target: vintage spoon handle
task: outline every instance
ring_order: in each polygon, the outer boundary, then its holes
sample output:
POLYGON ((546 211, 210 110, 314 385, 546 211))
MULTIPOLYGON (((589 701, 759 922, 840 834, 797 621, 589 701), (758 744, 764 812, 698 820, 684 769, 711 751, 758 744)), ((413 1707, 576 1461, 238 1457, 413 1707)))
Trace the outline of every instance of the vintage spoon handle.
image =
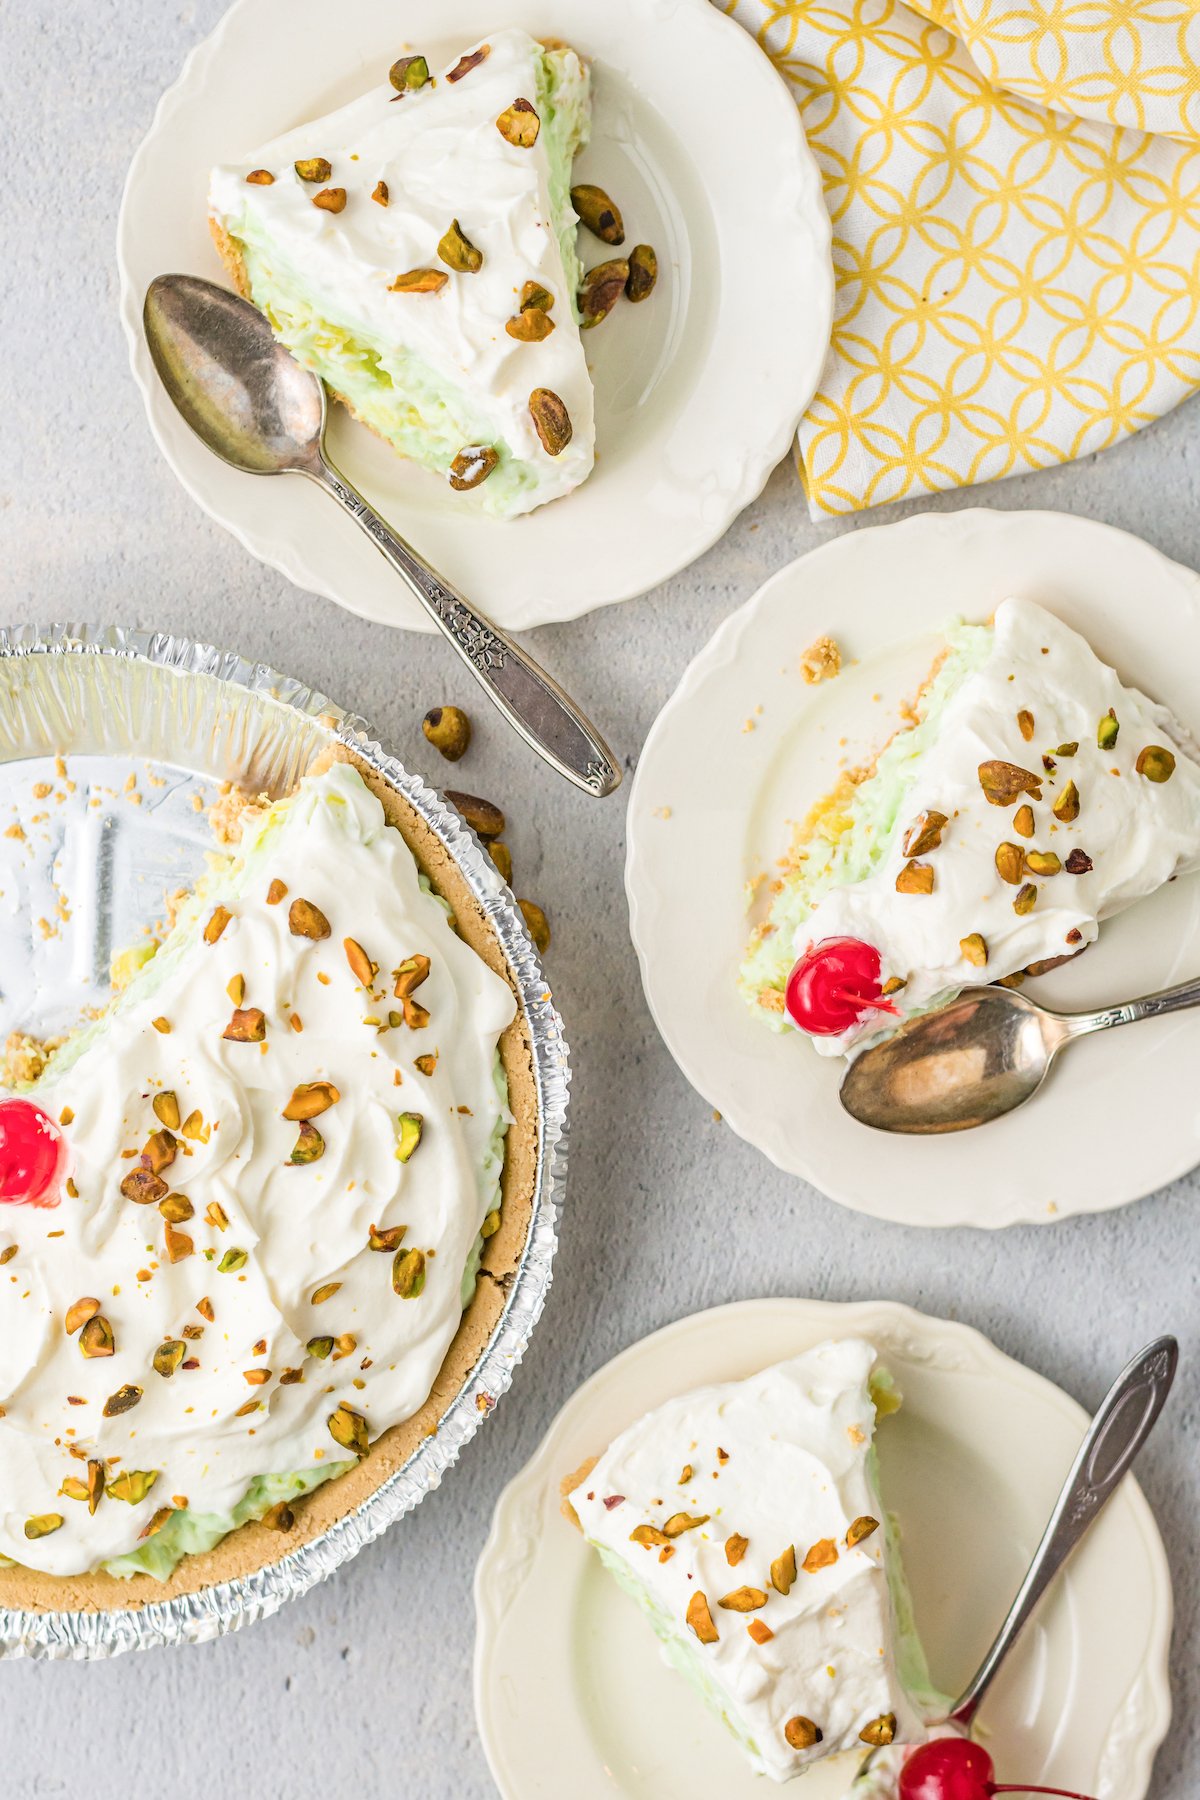
POLYGON ((358 523, 438 624, 497 708, 536 751, 573 784, 596 797, 604 797, 620 786, 622 771, 602 737, 558 685, 514 640, 479 613, 376 514, 364 497, 324 459, 309 472, 358 523))
POLYGON ((1072 1038, 1200 1005, 1200 977, 1125 1003, 1098 1009, 1091 1013, 1058 1015, 1069 1027, 1072 1038))
POLYGON ((978 1671, 948 1716, 954 1723, 968 1727, 1003 1661, 1049 1585, 1117 1487, 1156 1422, 1170 1389, 1178 1363, 1178 1344, 1172 1336, 1162 1336, 1145 1347, 1122 1371, 1101 1403, 1067 1477, 1028 1572, 1004 1622, 978 1671))

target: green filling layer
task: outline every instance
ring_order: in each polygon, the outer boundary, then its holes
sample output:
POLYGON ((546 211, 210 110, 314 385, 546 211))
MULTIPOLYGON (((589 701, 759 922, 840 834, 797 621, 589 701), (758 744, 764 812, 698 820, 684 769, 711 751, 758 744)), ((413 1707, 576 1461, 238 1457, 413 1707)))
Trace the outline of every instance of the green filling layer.
MULTIPOLYGON (((264 312, 281 341, 350 405, 356 415, 402 454, 443 476, 464 447, 488 443, 498 451, 499 463, 479 491, 484 511, 503 517, 511 513, 518 498, 542 485, 542 471, 535 464, 519 459, 505 441, 495 442, 492 424, 469 393, 439 374, 416 352, 396 342, 343 328, 324 316, 321 303, 308 289, 303 272, 284 261, 253 217, 223 221, 242 250, 253 301, 264 312)), ((571 164, 589 136, 588 79, 572 56, 563 51, 545 51, 539 61, 537 107, 548 164, 551 210, 573 308, 582 273, 575 246, 576 218, 570 203, 571 164)))
POLYGON ((756 936, 739 970, 739 987, 760 1018, 777 1031, 787 1028, 787 1015, 764 1008, 757 998, 763 988, 783 992, 795 958, 795 935, 805 925, 815 904, 832 888, 862 882, 885 859, 898 829, 908 815, 907 796, 916 778, 922 756, 937 739, 945 709, 967 679, 987 662, 993 643, 993 627, 959 624, 945 634, 949 652, 922 702, 918 723, 899 732, 879 755, 873 775, 854 790, 845 811, 849 822, 823 820, 805 845, 807 856, 799 871, 787 874, 766 919, 770 931, 756 936))
POLYGON ((137 1550, 102 1564, 105 1573, 122 1579, 144 1574, 164 1582, 185 1555, 204 1553, 239 1525, 261 1518, 275 1503, 296 1499, 355 1466, 352 1459, 290 1474, 273 1474, 256 1477, 229 1516, 199 1513, 191 1509, 176 1510, 160 1530, 137 1550))

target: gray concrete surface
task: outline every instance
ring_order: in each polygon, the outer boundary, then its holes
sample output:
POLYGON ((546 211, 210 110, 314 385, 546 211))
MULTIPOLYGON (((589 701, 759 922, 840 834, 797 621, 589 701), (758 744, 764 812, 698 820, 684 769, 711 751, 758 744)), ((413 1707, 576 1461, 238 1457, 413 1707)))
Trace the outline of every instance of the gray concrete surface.
MULTIPOLYGON (((276 1800, 321 1789, 331 1800, 488 1795, 494 1791, 475 1735, 470 1690, 472 1569, 497 1493, 531 1453, 557 1408, 588 1373, 638 1337, 688 1311, 729 1299, 789 1291, 834 1299, 886 1295, 973 1325, 1090 1404, 1127 1351, 1165 1327, 1184 1337, 1187 1376, 1140 1471, 1171 1552, 1176 1584, 1175 1726, 1156 1766, 1155 1800, 1188 1800, 1200 1790, 1200 1691, 1194 1650, 1200 1590, 1196 1521, 1196 1177, 1119 1214, 993 1236, 891 1229, 845 1212, 774 1169, 720 1125, 674 1067, 648 1017, 626 933, 623 803, 596 805, 569 791, 476 706, 470 682, 439 644, 361 623, 258 565, 189 501, 155 451, 130 375, 116 315, 114 227, 126 164, 185 53, 218 19, 223 0, 16 0, 0 14, 4 332, 0 379, 7 443, 0 469, 0 612, 5 624, 65 616, 159 627, 224 643, 322 685, 376 722, 383 738, 417 767, 431 768, 418 723, 428 705, 454 699, 478 718, 469 781, 508 806, 519 889, 542 900, 555 927, 549 964, 574 1051, 573 1175, 552 1301, 514 1388, 439 1493, 338 1577, 266 1624, 215 1645, 91 1666, 14 1664, 0 1670, 0 1797, 224 1794, 228 1800, 276 1800)), ((632 767, 652 719, 716 624, 784 562, 848 526, 813 526, 786 467, 714 551, 648 598, 536 636, 536 649, 599 717, 632 767)), ((1122 447, 1070 468, 955 496, 939 504, 1059 508, 1124 526, 1181 560, 1200 566, 1200 410, 1194 402, 1122 447)))

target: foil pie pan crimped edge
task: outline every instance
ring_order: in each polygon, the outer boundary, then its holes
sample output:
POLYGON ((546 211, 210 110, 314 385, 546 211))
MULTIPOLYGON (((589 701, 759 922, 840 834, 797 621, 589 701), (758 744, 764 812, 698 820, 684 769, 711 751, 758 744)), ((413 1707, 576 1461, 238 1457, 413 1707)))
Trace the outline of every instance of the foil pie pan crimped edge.
POLYGON ((511 1380, 546 1300, 557 1241, 555 1225, 565 1186, 569 1056, 561 1022, 521 916, 491 861, 455 811, 379 744, 367 724, 301 682, 227 652, 168 634, 78 624, 0 629, 0 764, 71 752, 156 759, 276 795, 288 791, 332 738, 350 747, 408 801, 448 850, 500 941, 516 983, 528 1026, 539 1117, 539 1140, 532 1215, 523 1255, 500 1319, 471 1373, 430 1437, 357 1508, 315 1539, 253 1574, 132 1610, 39 1612, 0 1608, 0 1657, 95 1659, 153 1646, 206 1641, 267 1617, 332 1573, 435 1488, 511 1380))

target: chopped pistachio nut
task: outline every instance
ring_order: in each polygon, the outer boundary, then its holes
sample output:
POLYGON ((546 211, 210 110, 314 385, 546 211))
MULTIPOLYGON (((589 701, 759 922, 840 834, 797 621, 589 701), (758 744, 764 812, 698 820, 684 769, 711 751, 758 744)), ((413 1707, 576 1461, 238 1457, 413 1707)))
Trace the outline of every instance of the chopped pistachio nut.
POLYGON ((290 1163, 297 1166, 308 1165, 320 1159, 325 1153, 325 1140, 315 1125, 308 1121, 302 1121, 299 1126, 297 1139, 289 1158, 290 1163))
POLYGON ((702 1644, 711 1644, 717 1642, 719 1634, 713 1621, 706 1596, 703 1591, 698 1590, 690 1597, 685 1616, 687 1625, 702 1644))
POLYGON ((1143 748, 1137 756, 1135 767, 1137 773, 1153 783, 1162 784, 1169 780, 1175 770, 1176 762, 1174 754, 1163 746, 1151 745, 1143 748))
POLYGON ((1062 862, 1054 852, 1028 851, 1025 859, 1029 872, 1043 878, 1049 878, 1055 876, 1062 871, 1062 862))
POLYGON ((164 1089, 154 1096, 152 1103, 152 1109, 162 1125, 172 1131, 179 1131, 181 1123, 181 1114, 176 1094, 171 1090, 164 1089))
POLYGON ((496 126, 502 137, 514 147, 530 149, 535 143, 540 132, 540 118, 532 104, 527 99, 518 98, 500 114, 496 121, 496 126))
POLYGON ((1013 819, 1013 829, 1021 836, 1027 838, 1032 836, 1035 828, 1032 808, 1027 804, 1023 804, 1017 809, 1013 819))
POLYGON ((854 1548, 875 1532, 879 1527, 879 1521, 868 1515, 863 1515, 856 1518, 847 1529, 846 1536, 846 1543, 848 1548, 854 1548))
POLYGON ((449 761, 456 762, 467 752, 471 737, 471 725, 468 715, 457 706, 439 706, 428 711, 421 722, 425 739, 449 761))
POLYGON ((26 1520, 23 1528, 26 1539, 35 1540, 50 1535, 60 1529, 64 1522, 63 1516, 56 1513, 49 1513, 31 1517, 26 1520))
POLYGON ((785 1738, 790 1747, 799 1751, 806 1750, 823 1742, 823 1732, 813 1721, 802 1715, 795 1715, 786 1722, 783 1728, 785 1738))
POLYGON ((539 955, 544 955, 549 948, 551 940, 551 931, 545 912, 538 904, 526 899, 518 899, 518 905, 528 930, 539 955))
POLYGON ((328 920, 320 908, 305 898, 296 898, 289 907, 289 930, 291 934, 313 940, 322 940, 331 936, 331 928, 328 920))
POLYGON ((929 864, 916 861, 908 861, 899 871, 895 880, 895 892, 912 895, 928 895, 934 891, 935 876, 933 867, 929 864))
POLYGON ((1041 798, 1042 777, 1017 765, 1001 760, 989 760, 978 765, 978 775, 985 797, 989 803, 1000 806, 1011 806, 1023 794, 1029 794, 1035 801, 1041 798))
POLYGON ((1026 883, 1020 889, 1013 901, 1013 910, 1019 915, 1025 915, 1032 911, 1036 903, 1038 891, 1034 883, 1026 883))
POLYGON ((158 1480, 160 1471, 122 1470, 108 1481, 105 1489, 107 1497, 134 1505, 140 1504, 147 1496, 158 1480))
POLYGON ((1083 849, 1077 847, 1070 852, 1064 865, 1067 872, 1076 876, 1090 872, 1094 866, 1092 859, 1083 849))
POLYGON ((1109 750, 1116 744, 1119 733, 1119 722, 1114 710, 1110 708, 1108 712, 1100 719, 1097 730, 1097 746, 1103 750, 1109 750))
POLYGON ((225 1040, 238 1043, 260 1043, 266 1040, 266 1025, 265 1016, 260 1008, 235 1008, 232 1017, 223 1034, 225 1040))
POLYGON ((234 1247, 228 1250, 223 1254, 218 1265, 218 1273, 224 1273, 237 1272, 244 1268, 248 1259, 248 1254, 246 1250, 234 1247))
POLYGON ((384 207, 388 207, 390 197, 388 183, 381 178, 373 189, 370 197, 372 201, 384 207))
POLYGON ((927 810, 922 812, 905 833, 902 843, 902 853, 905 858, 913 858, 940 846, 943 829, 948 822, 947 816, 936 810, 927 810))
POLYGON ((664 1523, 662 1529, 667 1539, 673 1539, 708 1522, 710 1515, 692 1515, 681 1511, 670 1516, 664 1523))
POLYGON ((130 1410, 138 1404, 143 1396, 143 1389, 135 1384, 125 1383, 106 1399, 102 1412, 104 1417, 117 1416, 130 1410))
POLYGON ((112 1328, 107 1319, 100 1315, 94 1315, 84 1324, 80 1333, 79 1346, 82 1354, 87 1358, 107 1357, 114 1354, 115 1342, 112 1328))
POLYGON ((323 189, 313 197, 312 204, 316 207, 334 214, 340 214, 345 208, 347 197, 346 190, 341 187, 332 187, 323 189))
POLYGON ((366 1418, 344 1403, 340 1403, 328 1419, 326 1424, 330 1434, 340 1446, 351 1451, 360 1458, 365 1456, 370 1448, 366 1418))
POLYGON ((389 70, 389 83, 400 94, 418 90, 430 81, 430 69, 425 55, 415 54, 402 57, 394 62, 389 70))
POLYGON ((1035 724, 1034 715, 1027 709, 1023 709, 1017 712, 1017 722, 1022 737, 1026 742, 1031 741, 1035 733, 1035 724))
POLYGON ((491 1209, 485 1217, 480 1229, 482 1238, 486 1240, 495 1235, 500 1228, 501 1218, 499 1209, 491 1209))
POLYGON ((982 935, 978 933, 972 933, 960 940, 960 949, 965 961, 976 967, 984 967, 988 959, 988 947, 982 935))
POLYGON ((1069 781, 1052 802, 1052 811, 1059 822, 1070 823, 1077 819, 1080 809, 1080 800, 1075 781, 1069 781))
POLYGON ((165 1341, 155 1350, 152 1361, 155 1372, 165 1378, 171 1378, 178 1369, 187 1353, 187 1344, 181 1339, 170 1339, 165 1341))
POLYGON ((340 1101, 340 1091, 330 1080, 318 1080, 313 1082, 298 1084, 281 1115, 286 1121, 307 1121, 319 1116, 340 1101))
POLYGON ((398 1135, 396 1158, 403 1163, 407 1163, 420 1143, 423 1130, 423 1115, 412 1112, 400 1114, 397 1121, 398 1135))
POLYGON ((427 294, 439 292, 448 284, 449 276, 443 271, 425 267, 419 267, 400 273, 388 287, 389 292, 405 294, 427 294))
POLYGON ((72 1336, 99 1313, 101 1302, 93 1297, 85 1297, 70 1305, 64 1319, 65 1330, 68 1336, 72 1336))
POLYGON ((740 1563, 744 1556, 749 1543, 747 1538, 737 1533, 733 1533, 726 1541, 724 1547, 727 1562, 731 1567, 736 1566, 740 1563))
POLYGON ((483 254, 464 234, 457 218, 454 218, 440 240, 437 249, 438 258, 451 269, 461 274, 476 273, 483 267, 483 254))
POLYGON ((794 1545, 789 1545, 779 1556, 772 1561, 770 1568, 771 1583, 777 1592, 786 1596, 797 1578, 797 1561, 794 1545))
POLYGON ((891 1744, 894 1740, 896 1728, 896 1717, 892 1712, 878 1717, 863 1728, 859 1734, 860 1740, 875 1747, 881 1747, 891 1744))
POLYGON ((1025 853, 1022 846, 1006 841, 1000 844, 995 853, 995 867, 1002 881, 1010 885, 1019 886, 1023 878, 1025 867, 1025 853))
POLYGON ((275 178, 272 173, 264 169, 256 169, 247 174, 245 180, 247 184, 256 185, 273 185, 275 178))
POLYGON ((717 1603, 722 1609, 739 1612, 747 1612, 760 1609, 767 1604, 768 1596, 764 1590, 753 1586, 745 1585, 734 1590, 719 1599, 717 1603))
POLYGON ((423 1251, 417 1248, 397 1251, 392 1267, 392 1284, 394 1292, 401 1298, 406 1300, 419 1297, 424 1290, 426 1275, 426 1259, 423 1251))
POLYGON ((531 307, 522 310, 506 321, 505 328, 508 335, 520 342, 532 343, 544 341, 555 330, 555 323, 548 312, 531 307))
POLYGON ((294 164, 295 172, 301 180, 311 184, 328 182, 332 173, 332 165, 327 159, 319 157, 297 160, 294 164))
POLYGON ((447 73, 446 80, 451 83, 456 83, 484 61, 490 54, 490 44, 484 44, 461 57, 455 67, 447 73))

